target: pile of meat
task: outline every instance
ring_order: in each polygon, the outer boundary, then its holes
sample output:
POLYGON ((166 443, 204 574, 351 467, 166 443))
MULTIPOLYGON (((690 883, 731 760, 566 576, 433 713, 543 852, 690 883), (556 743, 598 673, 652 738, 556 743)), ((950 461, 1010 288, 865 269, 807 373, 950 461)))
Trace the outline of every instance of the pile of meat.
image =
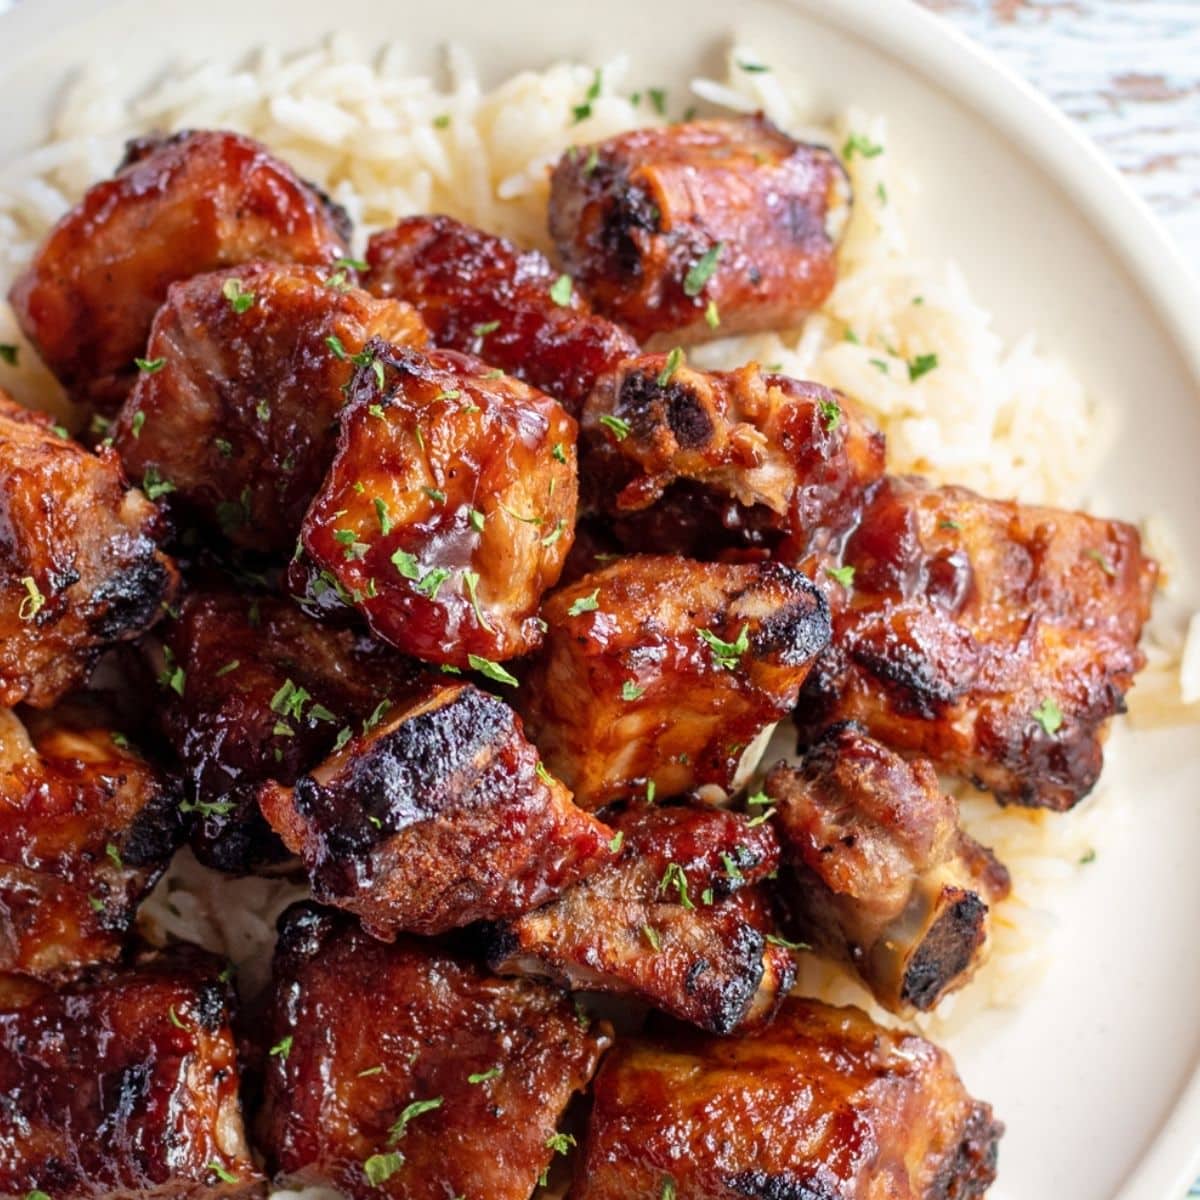
POLYGON ((992 911, 1010 886, 1004 866, 965 833, 938 774, 972 781, 1003 802, 1067 810, 1096 783, 1105 728, 1136 673, 1156 570, 1129 525, 886 475, 883 440, 848 397, 754 364, 717 374, 688 366, 686 346, 734 333, 794 326, 830 293, 850 192, 837 157, 752 118, 687 122, 571 149, 552 172, 549 221, 559 263, 443 216, 406 218, 351 259, 347 218, 262 146, 227 132, 145 139, 58 224, 10 294, 24 332, 81 410, 80 438, 0 394, 0 1051, 0 1192, 2 1196, 256 1196, 275 1183, 329 1185, 352 1197, 525 1200, 547 1183, 579 1200, 951 1200, 985 1194, 1002 1128, 930 1042, 792 993, 798 953, 838 957, 896 1015, 927 1009, 968 981, 988 951, 992 911), (313 898, 282 915, 270 989, 237 1003, 230 966, 190 945, 149 946, 136 937, 137 907, 183 843, 220 872, 306 876, 313 898), (748 786, 773 727, 794 719, 801 757, 748 786))

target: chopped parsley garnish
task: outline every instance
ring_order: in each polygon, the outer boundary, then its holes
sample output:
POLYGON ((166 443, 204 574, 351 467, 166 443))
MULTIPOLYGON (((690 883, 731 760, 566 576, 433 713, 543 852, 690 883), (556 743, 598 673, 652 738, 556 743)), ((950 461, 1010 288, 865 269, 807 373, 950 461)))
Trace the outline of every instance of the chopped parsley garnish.
POLYGON ((51 1200, 51 1197, 46 1193, 40 1190, 34 1190, 26 1193, 24 1200, 51 1200))
POLYGON ((481 608, 477 591, 480 580, 478 573, 468 570, 462 570, 462 575, 464 587, 468 595, 478 624, 483 628, 490 631, 494 628, 487 619, 481 608))
POLYGON ((709 647, 718 666, 731 671, 737 666, 741 656, 749 649, 748 625, 744 624, 734 642, 723 641, 709 629, 699 629, 699 636, 709 647))
POLYGON ((335 335, 331 335, 325 338, 325 343, 338 359, 345 360, 349 357, 341 340, 335 335))
POLYGON ((434 117, 432 123, 435 128, 444 129, 450 126, 451 120, 451 114, 443 113, 434 117))
POLYGON ((255 302, 255 293, 243 290, 241 279, 235 277, 225 280, 221 292, 235 313, 241 314, 246 312, 255 302))
POLYGON ((570 276, 566 274, 560 274, 551 287, 549 293, 551 298, 556 305, 565 307, 570 304, 573 294, 573 282, 570 276))
POLYGON ((471 527, 480 533, 484 533, 486 516, 483 512, 472 507, 468 511, 468 520, 471 527))
POLYGON ((357 1078, 364 1078, 376 1076, 382 1074, 384 1070, 383 1065, 377 1065, 373 1067, 365 1069, 357 1073, 357 1078))
POLYGON ((1088 865, 1092 863, 1096 860, 1097 854, 1096 850, 1093 848, 1089 848, 1078 860, 1080 865, 1088 865))
POLYGON ((373 501, 381 533, 384 537, 389 534, 392 528, 392 524, 386 502, 377 496, 373 501))
POLYGON ((652 779, 647 782, 646 789, 646 795, 645 797, 647 805, 652 805, 655 803, 656 789, 656 782, 652 779))
POLYGON ((473 1085, 482 1084, 500 1076, 503 1072, 503 1066, 496 1065, 483 1072, 468 1075, 468 1082, 473 1085))
POLYGON ((540 544, 544 547, 549 547, 558 541, 561 537, 566 527, 566 521, 560 518, 552 531, 540 540, 540 544))
POLYGON ((914 382, 938 366, 938 357, 936 353, 918 355, 907 363, 909 380, 914 382))
POLYGON ((123 859, 117 846, 111 842, 107 842, 105 849, 106 855, 116 868, 119 870, 123 869, 123 859))
POLYGON ((960 523, 950 519, 944 519, 939 522, 939 529, 951 531, 957 531, 961 529, 960 523))
POLYGON ((149 499, 155 500, 176 490, 175 485, 161 476, 156 468, 151 465, 144 473, 142 484, 142 490, 149 499))
POLYGON ((18 615, 20 620, 26 622, 32 622, 45 605, 46 601, 33 576, 26 576, 21 579, 21 583, 26 593, 19 606, 18 615))
POLYGON ((1047 697, 1042 702, 1032 713, 1033 718, 1041 725, 1046 734, 1052 736, 1061 728, 1064 718, 1060 707, 1053 698, 1047 697))
POLYGON ((661 115, 665 115, 667 108, 667 93, 666 89, 658 88, 648 88, 647 93, 654 108, 657 114, 661 115))
POLYGON ((744 877, 737 863, 733 857, 727 853, 722 852, 720 856, 725 872, 727 878, 734 882, 742 881, 744 877))
POLYGON ((709 298, 705 312, 705 319, 707 324, 710 329, 716 329, 720 324, 720 319, 718 306, 715 300, 709 298))
POLYGON ((114 731, 109 734, 110 742, 118 748, 124 750, 128 750, 130 746, 129 740, 120 732, 114 731))
POLYGON ((629 435, 631 428, 630 423, 622 418, 608 414, 604 414, 599 417, 599 423, 609 430, 617 441, 622 441, 629 435))
POLYGON ((673 887, 677 891, 680 902, 685 909, 691 909, 695 907, 688 894, 688 885, 686 875, 682 867, 678 863, 670 862, 657 888, 658 894, 663 894, 673 887))
POLYGON ((335 740, 333 747, 334 752, 340 751, 351 739, 353 735, 353 731, 349 726, 345 726, 339 732, 335 740))
POLYGON ((623 831, 617 831, 613 838, 609 840, 608 847, 611 853, 616 854, 620 852, 624 842, 624 835, 623 831))
POLYGON ((502 666, 494 661, 472 654, 468 654, 468 662, 471 669, 478 671, 488 679, 514 687, 518 686, 519 681, 502 666))
POLYGON ((99 914, 104 912, 105 908, 104 902, 100 899, 94 896, 89 896, 88 901, 91 908, 95 913, 99 914))
POLYGON ((575 1137, 571 1134, 556 1132, 546 1140, 545 1146, 560 1155, 566 1155, 572 1147, 577 1145, 575 1137))
POLYGON ((565 447, 562 442, 557 442, 552 448, 552 456, 560 463, 567 463, 568 459, 565 447))
POLYGON ((714 273, 724 248, 724 242, 719 241, 691 265, 685 276, 683 287, 685 295, 692 297, 698 296, 714 273))
POLYGON ((755 828, 765 823, 777 810, 773 807, 768 807, 750 820, 747 824, 747 828, 755 828))
POLYGON ((838 428, 842 415, 841 409, 837 402, 829 399, 821 399, 818 403, 819 415, 824 419, 826 432, 832 433, 838 428))
POLYGON ((1094 549, 1088 549, 1084 551, 1084 556, 1096 562, 1105 575, 1111 577, 1115 577, 1117 573, 1112 563, 1101 551, 1094 549))
POLYGON ((659 1200, 676 1200, 676 1186, 673 1178, 669 1176, 664 1176, 662 1183, 659 1200))
POLYGON ((428 498, 435 503, 444 504, 447 498, 446 493, 440 489, 426 486, 421 489, 428 498))
POLYGON ((590 611, 594 611, 599 608, 598 597, 598 588, 591 593, 574 601, 568 609, 568 615, 574 617, 590 611))
POLYGON ((152 359, 136 358, 134 360, 135 365, 141 373, 148 374, 154 374, 161 370, 165 365, 166 361, 165 356, 152 359))
POLYGON ((842 150, 842 157, 849 161, 857 154, 864 158, 874 158, 883 153, 884 147, 880 144, 873 142, 866 134, 852 133, 847 139, 842 150))
POLYGON ((776 945, 789 950, 809 950, 812 948, 809 944, 802 942, 791 941, 777 934, 766 934, 765 941, 772 945, 776 945))
MULTIPOLYGON (((19 355, 19 347, 14 344, 0 343, 0 359, 9 365, 14 366, 18 365, 19 355)), ((43 1193, 35 1193, 39 1196, 43 1193)))
POLYGON ((541 525, 544 519, 536 515, 524 516, 511 509, 502 502, 498 502, 498 507, 510 517, 520 522, 533 525, 541 525))
POLYGON ((501 324, 500 320, 493 320, 488 322, 475 324, 472 328, 472 333, 476 336, 485 336, 499 329, 501 324))
POLYGON ((169 1019, 172 1025, 180 1029, 186 1030, 189 1028, 181 1019, 177 1013, 174 1005, 169 1007, 168 1014, 169 1019))
POLYGON ((661 949, 661 942, 657 931, 647 924, 642 926, 642 933, 648 943, 657 954, 661 949))
POLYGON ((657 384, 661 387, 666 386, 683 361, 683 350, 677 346, 672 349, 667 356, 666 363, 657 378, 657 384))
POLYGON ((397 570, 404 578, 414 581, 419 581, 422 577, 422 571, 418 559, 412 554, 402 549, 398 549, 393 554, 390 560, 397 570))
POLYGON ((332 536, 343 548, 343 554, 346 561, 352 561, 364 558, 369 548, 368 544, 358 541, 355 531, 348 529, 335 529, 332 536))
POLYGON ((303 716, 303 706, 311 697, 307 690, 294 684, 291 679, 287 678, 274 694, 269 704, 270 710, 283 717, 299 719, 303 716))
POLYGON ((881 373, 886 374, 890 373, 889 365, 887 361, 876 357, 872 357, 867 361, 881 373))
POLYGON ((259 421, 266 422, 269 420, 271 413, 271 407, 268 399, 260 399, 256 404, 255 409, 256 415, 259 421))
POLYGON ((552 785, 554 781, 553 777, 540 760, 535 764, 535 771, 541 781, 548 785, 552 785))
POLYGON ((602 69, 596 69, 593 79, 587 90, 583 103, 573 106, 572 111, 574 122, 578 123, 592 115, 592 102, 599 97, 602 86, 602 69))
POLYGON ((145 423, 146 417, 145 411, 139 409, 132 417, 130 423, 130 429, 132 436, 136 439, 140 438, 141 431, 145 423))
POLYGON ((826 575, 837 582, 843 587, 849 589, 853 584, 855 573, 855 567, 848 565, 833 568, 829 567, 825 568, 826 575))
POLYGON ((402 1138, 405 1134, 407 1126, 414 1119, 426 1113, 440 1108, 444 1102, 442 1096, 429 1099, 415 1101, 406 1106, 389 1130, 389 1143, 393 1144, 402 1138))
POLYGON ((749 73, 765 73, 770 71, 770 67, 764 64, 753 62, 747 62, 738 60, 737 65, 742 71, 749 73))
POLYGON ((404 1156, 397 1151, 393 1151, 386 1153, 375 1154, 366 1159, 363 1165, 364 1174, 370 1184, 377 1187, 387 1180, 401 1168, 404 1162, 404 1156))
POLYGON ((640 698, 645 692, 644 688, 638 686, 630 680, 624 680, 620 694, 622 701, 631 702, 640 698))
POLYGON ((364 734, 368 733, 380 723, 388 710, 391 706, 391 701, 385 698, 379 702, 370 715, 364 720, 362 728, 364 734))
POLYGON ((233 452, 233 447, 231 442, 227 439, 218 437, 214 439, 214 444, 222 457, 228 458, 232 456, 233 452))
POLYGON ((183 800, 179 806, 180 812, 186 814, 196 812, 205 818, 212 816, 223 816, 231 812, 234 806, 231 801, 220 801, 212 802, 183 800))
POLYGON ((289 1034, 269 1049, 269 1056, 278 1057, 286 1061, 290 1054, 294 1040, 294 1036, 289 1034))
POLYGON ((334 260, 333 267, 336 269, 351 269, 357 271, 369 271, 369 264, 365 261, 347 257, 342 257, 334 260))
MULTIPOLYGON (((460 389, 454 388, 440 390, 434 397, 435 401, 446 399, 451 400, 459 399, 461 395, 460 389)), ((422 441, 419 428, 415 431, 419 442, 422 441)))
POLYGON ((214 1173, 225 1183, 232 1184, 238 1182, 238 1176, 223 1166, 220 1162, 214 1160, 206 1163, 206 1168, 214 1173))
POLYGON ((598 166, 599 154, 597 146, 592 146, 583 168, 583 174, 587 176, 593 173, 598 166))

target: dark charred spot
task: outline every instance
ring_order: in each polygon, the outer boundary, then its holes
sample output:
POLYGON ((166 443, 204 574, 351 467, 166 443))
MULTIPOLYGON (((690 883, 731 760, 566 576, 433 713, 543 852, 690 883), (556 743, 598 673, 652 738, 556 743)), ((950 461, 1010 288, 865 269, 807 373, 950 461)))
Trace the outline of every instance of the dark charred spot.
POLYGON ((661 214, 644 189, 631 186, 618 186, 614 190, 603 221, 602 238, 604 248, 612 264, 621 274, 634 278, 640 277, 642 270, 642 252, 639 235, 656 233, 661 214))
POLYGON ((165 564, 157 555, 154 543, 149 538, 139 538, 129 563, 101 583, 93 592, 91 603, 95 615, 90 622, 90 630, 100 640, 116 640, 130 631, 146 628, 153 622, 170 587, 171 577, 165 564))
POLYGON ((801 1180, 789 1175, 770 1175, 762 1171, 747 1171, 727 1178, 725 1182, 731 1191, 738 1195, 748 1197, 752 1200, 840 1200, 843 1194, 840 1187, 828 1186, 817 1179, 801 1180))
POLYGON ((902 1000, 923 1012, 931 1009, 947 986, 969 967, 985 937, 985 925, 988 908, 974 892, 962 892, 957 900, 943 912, 910 960, 905 973, 901 993, 902 1000))

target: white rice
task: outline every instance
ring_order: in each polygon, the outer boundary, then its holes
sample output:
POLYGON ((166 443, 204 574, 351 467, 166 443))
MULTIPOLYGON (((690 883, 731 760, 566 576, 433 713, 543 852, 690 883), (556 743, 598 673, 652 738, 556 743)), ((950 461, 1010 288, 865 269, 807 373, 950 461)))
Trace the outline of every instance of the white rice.
MULTIPOLYGON (((266 48, 244 67, 213 63, 181 67, 131 102, 116 75, 96 66, 68 91, 48 143, 0 168, 0 293, 53 223, 94 180, 109 175, 126 138, 158 129, 224 126, 258 137, 347 208, 362 238, 407 213, 441 211, 546 250, 547 168, 567 146, 664 120, 648 97, 632 101, 624 57, 600 65, 602 89, 583 121, 572 116, 598 75, 591 65, 561 63, 520 74, 485 92, 467 55, 449 47, 440 78, 411 75, 400 44, 368 57, 347 36, 335 35, 322 48, 287 59, 266 48)), ((954 264, 926 261, 908 245, 903 212, 918 187, 889 151, 886 119, 852 110, 813 129, 818 116, 775 73, 741 71, 737 63, 767 61, 745 46, 731 48, 726 80, 695 80, 692 91, 703 104, 748 112, 760 108, 790 132, 841 147, 852 132, 880 149, 848 160, 857 201, 841 256, 839 284, 826 307, 795 331, 719 341, 692 354, 701 365, 732 366, 751 358, 840 388, 865 403, 888 437, 890 467, 1033 502, 1077 505, 1114 428, 1111 416, 1092 401, 1068 366, 1041 351, 1032 334, 1006 345, 954 264), (935 353, 938 367, 911 381, 908 363, 935 353)), ((1113 795, 1095 795, 1068 817, 1000 809, 986 797, 964 796, 966 825, 1013 871, 1015 896, 998 910, 993 958, 972 986, 922 1024, 942 1030, 984 1004, 1014 1004, 1052 952, 1055 900, 1118 829, 1121 809, 1113 795)), ((193 939, 232 957, 244 988, 255 991, 265 981, 274 918, 301 890, 276 880, 223 880, 183 853, 143 911, 147 930, 193 939)), ((1151 667, 1133 694, 1134 716, 1147 721, 1200 721, 1200 622, 1183 645, 1188 614, 1171 609, 1151 634, 1151 667)), ((59 407, 57 388, 19 336, 9 307, 0 304, 0 341, 21 344, 21 367, 0 370, 0 384, 34 407, 59 407)), ((808 959, 801 984, 835 1000, 867 1001, 863 990, 838 969, 808 959)))

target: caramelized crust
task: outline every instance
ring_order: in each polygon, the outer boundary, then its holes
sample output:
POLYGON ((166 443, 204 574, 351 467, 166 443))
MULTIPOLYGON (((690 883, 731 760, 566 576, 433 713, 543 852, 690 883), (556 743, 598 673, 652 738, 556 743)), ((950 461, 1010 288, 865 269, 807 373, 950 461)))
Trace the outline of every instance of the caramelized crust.
POLYGON ((287 853, 258 810, 257 791, 269 778, 288 786, 327 755, 338 738, 348 738, 382 701, 400 702, 419 686, 416 665, 355 630, 319 625, 282 598, 201 590, 186 597, 179 619, 170 626, 167 642, 174 663, 183 671, 182 694, 167 690, 166 730, 183 766, 188 805, 196 814, 190 842, 199 860, 228 872, 247 873, 283 859, 287 853))
POLYGON ((22 701, 43 709, 80 684, 97 655, 108 643, 136 638, 156 620, 163 605, 172 601, 179 579, 173 563, 156 548, 160 519, 156 508, 140 491, 128 489, 115 454, 108 449, 95 456, 53 429, 48 418, 21 408, 0 390, 0 634, 0 705, 11 706, 22 701))
POLYGON ((672 1015, 719 1034, 769 1019, 795 978, 794 966, 785 948, 765 941, 774 929, 768 905, 756 883, 776 871, 780 848, 770 827, 737 814, 702 806, 660 808, 638 804, 608 819, 620 840, 618 858, 547 906, 488 931, 489 963, 497 972, 547 976, 575 989, 630 994, 672 1015))
POLYGON ((560 992, 538 983, 490 977, 477 966, 430 943, 404 938, 389 946, 372 939, 343 917, 304 903, 281 917, 267 1034, 274 1045, 289 1048, 270 1057, 259 1132, 271 1169, 292 1186, 331 1185, 348 1197, 438 1200, 467 1195, 473 1200, 526 1200, 554 1156, 553 1136, 570 1096, 586 1086, 609 1039, 603 1031, 589 1032, 560 992))
POLYGON ((887 478, 875 494, 845 551, 844 563, 854 570, 850 589, 825 581, 836 594, 833 644, 809 677, 796 716, 804 745, 831 724, 851 719, 897 752, 927 757, 938 771, 974 781, 1005 802, 1068 810, 1092 789, 1102 766, 1102 736, 1145 659, 1137 645, 1150 605, 1158 568, 1143 552, 1134 527, 1082 514, 984 499, 961 487, 936 488, 916 478, 887 478))
POLYGON ((0 1124, 0 1194, 17 1197, 40 1191, 57 1200, 166 1200, 172 1198, 240 1197, 261 1194, 263 1183, 245 1143, 238 1093, 239 1071, 230 1021, 231 990, 218 979, 221 962, 188 946, 123 967, 99 968, 56 991, 42 985, 15 988, 0 979, 0 1090, 5 1118, 0 1124))
POLYGON ((553 287, 560 276, 539 251, 521 251, 509 241, 444 216, 419 216, 403 219, 395 228, 372 236, 366 253, 370 269, 365 285, 378 296, 399 298, 413 305, 429 325, 438 346, 474 354, 551 395, 576 417, 597 378, 624 358, 639 353, 636 341, 618 325, 591 314, 590 305, 575 289, 565 298, 553 287))
POLYGON ((0 710, 0 970, 46 977, 118 958, 140 901, 161 874, 182 836, 176 789, 130 747, 93 703, 79 697, 49 712, 0 710))
POLYGON ((667 489, 683 481, 691 484, 686 505, 671 505, 671 518, 662 523, 668 545, 656 545, 657 525, 639 521, 637 549, 658 551, 675 549, 680 540, 676 518, 693 508, 698 494, 710 504, 733 500, 743 511, 740 524, 749 543, 765 524, 778 532, 777 553, 788 562, 834 543, 852 528, 862 511, 866 490, 884 474, 884 441, 847 398, 818 385, 764 372, 753 363, 731 372, 708 373, 673 365, 665 354, 630 359, 598 382, 581 417, 585 507, 620 519, 660 503, 667 489))
POLYGON ((351 361, 373 336, 402 345, 425 346, 428 334, 419 317, 406 304, 379 301, 349 283, 329 287, 330 272, 288 264, 254 263, 173 283, 152 325, 143 369, 113 429, 116 448, 130 476, 172 486, 167 504, 221 532, 238 546, 264 551, 291 552, 305 511, 333 457, 338 412, 354 369, 351 361))
POLYGON ((592 147, 572 148, 557 164, 551 179, 549 226, 566 269, 579 280, 599 311, 626 326, 641 342, 652 338, 665 345, 793 325, 824 301, 836 281, 836 244, 845 221, 850 189, 843 170, 830 150, 793 141, 760 115, 696 121, 626 132, 592 147))
POLYGON ((346 253, 346 217, 254 140, 226 132, 198 131, 132 142, 115 178, 92 186, 81 202, 59 221, 8 295, 22 329, 72 396, 106 413, 116 412, 136 379, 135 357, 142 356, 153 319, 172 282, 255 259, 325 265, 346 253))
POLYGON ((773 805, 790 870, 785 872, 779 889, 803 939, 852 964, 882 1005, 895 1012, 932 1009, 946 993, 963 986, 988 954, 991 906, 1009 893, 1009 873, 959 826, 957 801, 942 791, 932 766, 922 759, 909 763, 850 725, 835 728, 809 750, 799 768, 781 762, 768 773, 764 789, 773 805))
POLYGON ((594 1105, 581 1155, 577 1158, 572 1200, 790 1200, 963 1200, 984 1195, 995 1176, 996 1147, 1003 1130, 988 1107, 968 1096, 947 1054, 918 1036, 878 1027, 856 1008, 833 1008, 814 1001, 788 999, 773 1024, 736 1038, 718 1038, 678 1026, 619 1043, 605 1060, 594 1084, 594 1105))
POLYGON ((422 660, 467 668, 473 657, 497 662, 537 647, 542 635, 536 612, 542 592, 556 582, 572 541, 576 506, 575 423, 557 403, 512 377, 492 373, 483 362, 449 350, 425 355, 372 342, 373 363, 359 368, 352 386, 352 401, 342 415, 335 460, 303 523, 303 557, 294 562, 290 578, 295 590, 317 609, 349 604, 362 613, 374 634, 422 660))
POLYGON ((542 611, 549 628, 542 652, 531 663, 515 699, 550 769, 574 791, 578 803, 593 810, 653 783, 660 800, 706 785, 731 789, 749 745, 791 708, 812 662, 829 638, 829 611, 816 589, 799 573, 779 563, 705 564, 667 557, 635 556, 617 561, 552 594, 542 611))
POLYGON ((424 698, 388 715, 288 788, 269 782, 260 793, 261 810, 289 848, 303 859, 318 899, 355 913, 372 935, 389 940, 399 931, 433 934, 476 921, 510 917, 543 904, 608 861, 612 830, 575 807, 566 788, 541 768, 536 750, 524 739, 520 720, 504 703, 468 684, 431 684, 424 698))

